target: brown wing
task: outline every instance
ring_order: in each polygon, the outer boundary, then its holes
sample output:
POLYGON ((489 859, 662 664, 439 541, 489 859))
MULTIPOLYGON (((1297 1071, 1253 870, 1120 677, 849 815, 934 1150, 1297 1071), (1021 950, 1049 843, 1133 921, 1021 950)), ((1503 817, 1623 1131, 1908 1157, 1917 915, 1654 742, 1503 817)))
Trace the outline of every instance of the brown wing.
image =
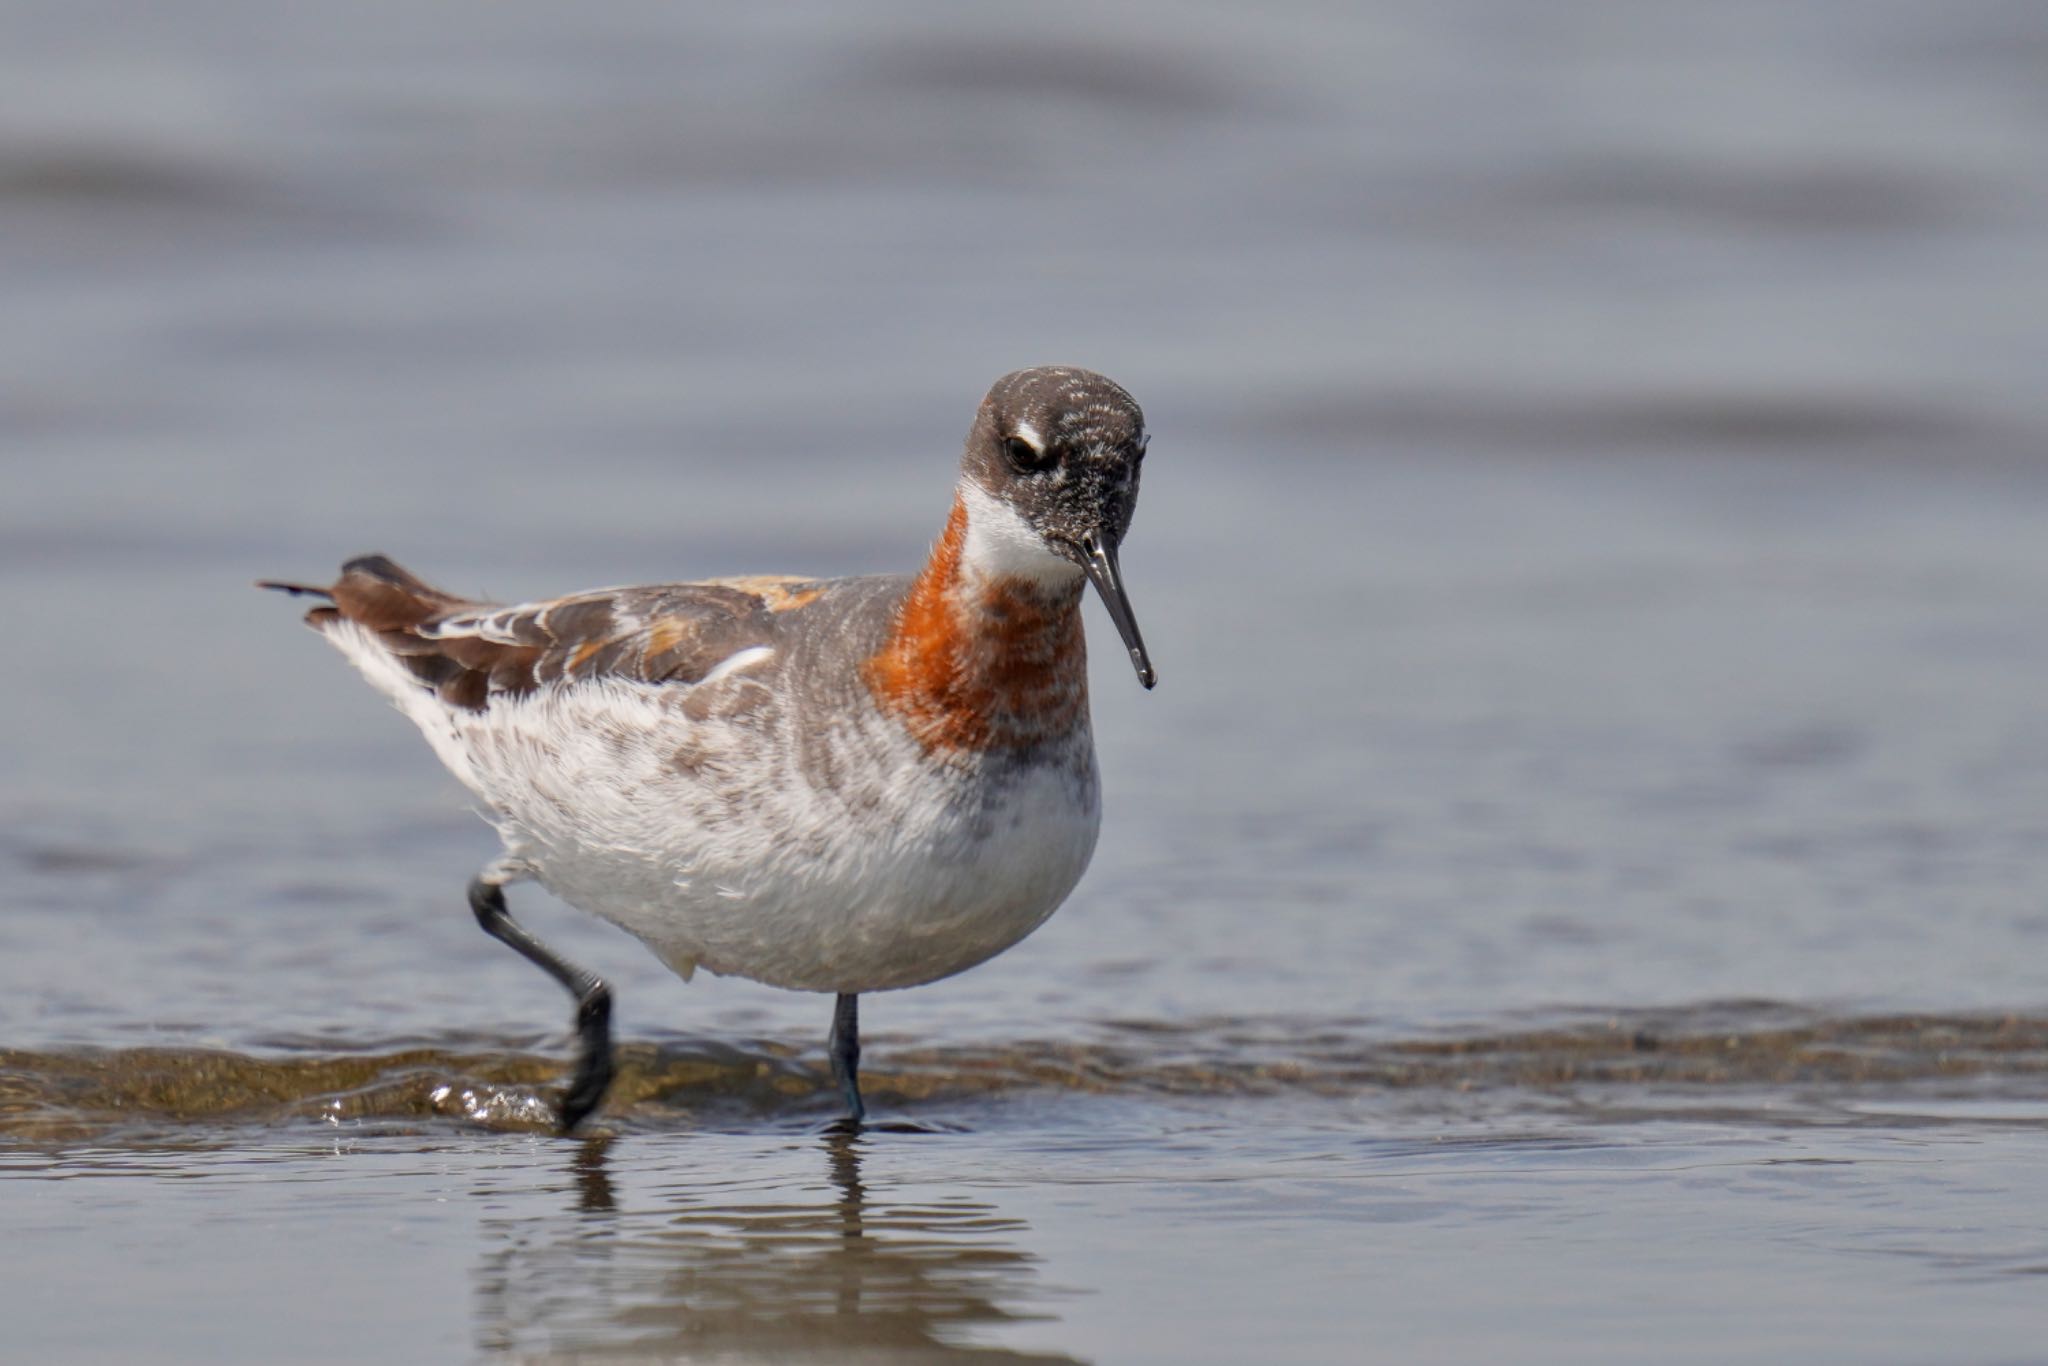
POLYGON ((523 695, 555 682, 608 677, 647 683, 695 683, 740 650, 774 643, 773 615, 815 599, 819 590, 812 581, 793 578, 740 579, 598 590, 543 602, 502 606, 466 601, 431 587, 381 555, 350 560, 328 594, 334 606, 315 608, 307 617, 314 626, 345 619, 370 630, 395 658, 450 705, 482 710, 497 695, 523 695))

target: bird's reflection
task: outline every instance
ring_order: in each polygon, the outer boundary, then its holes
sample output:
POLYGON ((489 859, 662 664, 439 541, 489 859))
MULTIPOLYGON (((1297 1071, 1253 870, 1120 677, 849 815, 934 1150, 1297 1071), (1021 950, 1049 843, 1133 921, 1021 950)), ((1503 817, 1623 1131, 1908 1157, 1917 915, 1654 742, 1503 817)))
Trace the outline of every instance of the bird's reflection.
POLYGON ((600 1135, 583 1141, 572 1163, 578 1211, 586 1215, 608 1214, 615 1210, 616 1203, 612 1184, 606 1168, 606 1157, 612 1138, 608 1135, 600 1135))
POLYGON ((821 1139, 830 1199, 814 1184, 679 1185, 643 1200, 621 1199, 614 1187, 615 1142, 593 1138, 574 1151, 564 1188, 573 1203, 567 1216, 543 1219, 494 1217, 486 1228, 495 1245, 478 1271, 479 1345, 483 1350, 628 1357, 712 1355, 734 1361, 880 1359, 1062 1362, 1075 1358, 1013 1351, 973 1341, 999 1325, 1048 1316, 1033 1257, 1014 1241, 1028 1230, 989 1204, 946 1197, 935 1203, 872 1202, 862 1178, 865 1136, 837 1131, 821 1139))

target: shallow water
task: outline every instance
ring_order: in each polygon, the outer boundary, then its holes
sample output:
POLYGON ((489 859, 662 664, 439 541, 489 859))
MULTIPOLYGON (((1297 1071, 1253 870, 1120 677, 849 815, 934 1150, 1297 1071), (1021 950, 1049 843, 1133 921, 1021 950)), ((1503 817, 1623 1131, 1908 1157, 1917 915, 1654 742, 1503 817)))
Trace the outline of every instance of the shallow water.
POLYGON ((2010 1357, 2038 1325, 2038 1278, 2048 1267, 2034 1208, 2011 1198, 2037 1184, 2048 1021, 1956 1017, 1833 1022, 1738 1004, 1483 1038, 1451 1037, 1352 1050, 1335 1020, 1111 1030, 1102 1041, 977 1050, 892 1046, 873 1080, 877 1105, 902 1115, 855 1136, 832 1132, 820 1068, 772 1044, 636 1046, 602 1132, 582 1142, 544 1136, 532 1084, 549 1069, 532 1055, 444 1047, 350 1055, 279 1048, 263 1059, 186 1048, 0 1057, 10 1143, 0 1156, 18 1246, 9 1295, 35 1312, 15 1350, 114 1360, 146 1341, 157 1356, 254 1360, 493 1353, 768 1360, 953 1358, 1208 1360, 1410 1357, 1636 1360, 1646 1334, 1671 1335, 1659 1355, 1692 1360, 1829 1358, 1875 1326, 1885 1359, 1957 1359, 1958 1330, 2010 1357), (120 1307, 83 1316, 51 1311, 120 1267, 120 1307))
POLYGON ((166 18, 28 2, 0 8, 0 594, 15 648, 0 700, 0 1306, 10 1354, 80 1361, 527 1358, 1636 1361, 2019 1361, 2039 1355, 2048 1194, 2048 462, 2048 20, 2023 5, 1796 4, 1392 8, 941 14, 910 5, 702 16, 659 5, 452 11, 209 0, 166 18), (838 1134, 822 1056, 826 1002, 708 978, 683 986, 633 943, 522 888, 521 917, 617 985, 626 1071, 593 1138, 546 1132, 568 1021, 558 989, 475 931, 460 892, 493 843, 414 735, 250 579, 314 576, 377 548, 458 589, 509 597, 704 573, 905 569, 939 527, 959 432, 996 373, 1055 359, 1103 368, 1145 402, 1156 438, 1125 570, 1163 681, 1143 695, 1091 607, 1107 825, 1088 880, 1043 932, 971 975, 863 1003, 874 1126, 838 1134))

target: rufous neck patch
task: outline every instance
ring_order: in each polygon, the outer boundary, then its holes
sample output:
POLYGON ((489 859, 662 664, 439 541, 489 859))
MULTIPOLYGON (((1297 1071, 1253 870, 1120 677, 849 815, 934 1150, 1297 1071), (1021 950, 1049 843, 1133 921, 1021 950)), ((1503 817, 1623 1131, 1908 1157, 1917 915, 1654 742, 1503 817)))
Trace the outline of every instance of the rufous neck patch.
POLYGON ((889 639, 862 667, 863 681, 883 711, 898 718, 927 750, 982 750, 1024 747, 1066 734, 1086 718, 1085 648, 1079 610, 1081 583, 1050 585, 1019 577, 984 577, 962 562, 968 527, 968 509, 957 497, 945 531, 903 602, 889 639))

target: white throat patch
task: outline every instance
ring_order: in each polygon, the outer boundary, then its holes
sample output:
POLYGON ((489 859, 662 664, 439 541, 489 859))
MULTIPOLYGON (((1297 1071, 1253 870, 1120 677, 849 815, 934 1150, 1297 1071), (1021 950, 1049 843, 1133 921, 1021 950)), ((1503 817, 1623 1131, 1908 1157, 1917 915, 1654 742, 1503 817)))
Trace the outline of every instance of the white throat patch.
POLYGON ((1082 573, 1080 567, 1055 553, 1012 507, 987 493, 970 479, 962 479, 958 493, 967 511, 967 527, 962 562, 985 577, 1019 577, 1050 584, 1069 582, 1082 573))

